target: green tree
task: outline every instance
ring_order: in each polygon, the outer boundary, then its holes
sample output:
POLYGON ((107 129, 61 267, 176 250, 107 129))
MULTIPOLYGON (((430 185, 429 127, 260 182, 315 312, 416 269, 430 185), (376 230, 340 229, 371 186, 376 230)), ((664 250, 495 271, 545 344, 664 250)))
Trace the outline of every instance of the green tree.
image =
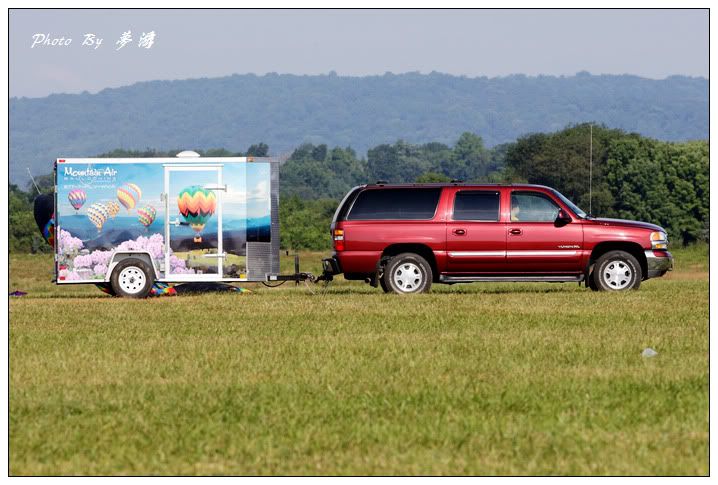
POLYGON ((34 194, 35 194, 33 186, 33 192, 24 192, 15 185, 10 184, 8 198, 9 223, 8 240, 10 252, 51 252, 52 248, 42 239, 34 219, 33 206, 34 194))
POLYGON ((708 184, 709 168, 708 143, 703 141, 684 143, 669 143, 644 138, 618 140, 611 145, 607 165, 607 184, 615 201, 613 209, 615 215, 623 218, 643 220, 656 223, 667 229, 670 238, 685 243, 705 238, 709 215, 709 188, 708 184))
POLYGON ((255 145, 251 145, 246 152, 246 156, 263 157, 267 157, 269 153, 269 146, 264 143, 260 143, 255 145))
POLYGON ((589 202, 589 180, 591 149, 591 125, 586 123, 578 125, 573 125, 561 131, 548 134, 533 134, 518 139, 516 143, 507 149, 504 162, 519 176, 531 183, 554 187, 587 211, 592 205, 592 213, 599 215, 609 215, 613 204, 611 193, 604 179, 604 173, 610 145, 614 140, 630 138, 639 139, 639 135, 626 133, 621 130, 609 129, 601 125, 593 125, 593 143, 592 196, 589 202))
POLYGON ((280 205, 280 244, 283 249, 293 249, 327 250, 331 248, 331 239, 329 231, 330 224, 337 204, 336 200, 327 199, 313 200, 304 200, 298 196, 294 195, 283 199, 280 205))
POLYGON ((439 173, 433 172, 427 172, 418 177, 416 180, 417 183, 436 183, 449 182, 452 180, 448 176, 439 173))
POLYGON ((304 144, 297 148, 290 157, 280 168, 280 187, 283 196, 296 195, 306 199, 329 198, 341 198, 351 187, 367 182, 366 169, 366 163, 356 157, 356 153, 350 148, 335 148, 330 151, 326 145, 315 146, 311 144, 304 144))
POLYGON ((446 166, 442 167, 444 173, 453 178, 466 181, 477 181, 487 176, 489 172, 496 168, 492 163, 490 151, 485 148, 481 137, 472 133, 464 132, 460 137, 453 148, 451 157, 446 166))

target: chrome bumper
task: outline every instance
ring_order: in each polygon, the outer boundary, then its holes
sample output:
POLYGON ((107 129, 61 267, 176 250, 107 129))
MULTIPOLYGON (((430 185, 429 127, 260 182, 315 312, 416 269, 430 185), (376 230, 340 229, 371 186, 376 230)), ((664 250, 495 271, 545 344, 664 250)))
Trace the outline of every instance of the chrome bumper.
POLYGON ((646 278, 651 278, 663 276, 668 271, 673 270, 673 257, 669 252, 665 251, 667 255, 666 257, 659 257, 655 255, 653 250, 646 250, 645 253, 647 264, 647 273, 646 278))

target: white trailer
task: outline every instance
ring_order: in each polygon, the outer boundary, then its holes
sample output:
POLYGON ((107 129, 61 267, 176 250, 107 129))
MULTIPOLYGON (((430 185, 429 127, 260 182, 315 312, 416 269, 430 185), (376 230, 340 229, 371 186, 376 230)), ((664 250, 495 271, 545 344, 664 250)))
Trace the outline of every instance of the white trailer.
POLYGON ((147 296, 154 282, 255 282, 282 279, 279 274, 279 191, 278 162, 265 158, 240 157, 224 158, 211 157, 201 158, 193 152, 184 152, 175 158, 57 158, 55 166, 55 280, 57 284, 104 284, 117 295, 135 297, 147 296))

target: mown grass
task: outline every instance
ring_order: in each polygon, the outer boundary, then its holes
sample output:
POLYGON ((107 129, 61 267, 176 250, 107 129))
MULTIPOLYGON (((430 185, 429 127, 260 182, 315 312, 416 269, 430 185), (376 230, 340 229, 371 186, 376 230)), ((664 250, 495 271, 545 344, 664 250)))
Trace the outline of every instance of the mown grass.
MULTIPOLYGON (((595 293, 573 284, 486 284, 437 286, 431 294, 408 297, 386 295, 363 284, 338 282, 323 293, 311 294, 306 287, 254 288, 253 294, 211 294, 131 301, 107 297, 91 286, 55 287, 49 283, 51 260, 43 256, 12 256, 10 288, 30 293, 10 301, 10 473, 15 475, 138 474, 453 474, 547 474, 704 475, 708 473, 708 295, 707 246, 675 251, 676 271, 662 279, 645 282, 640 291, 623 294, 595 293), (660 353, 653 359, 642 358, 640 352, 649 345, 660 353)), ((319 254, 303 254, 303 269, 318 271, 319 254)))

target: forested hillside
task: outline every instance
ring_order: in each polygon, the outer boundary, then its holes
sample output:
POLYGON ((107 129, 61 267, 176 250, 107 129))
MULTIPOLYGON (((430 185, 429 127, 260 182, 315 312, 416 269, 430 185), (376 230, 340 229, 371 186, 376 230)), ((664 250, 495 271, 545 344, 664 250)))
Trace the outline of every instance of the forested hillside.
POLYGON ((10 99, 10 180, 25 185, 28 167, 36 174, 46 173, 57 156, 91 156, 118 148, 140 150, 150 147, 161 150, 225 148, 236 152, 260 140, 270 145, 273 154, 290 153, 303 143, 351 149, 370 164, 381 155, 392 157, 407 151, 400 146, 367 154, 368 149, 400 140, 412 145, 438 144, 436 150, 454 143, 464 131, 478 134, 489 149, 530 133, 560 130, 570 123, 594 121, 668 142, 708 138, 708 80, 677 76, 658 81, 633 76, 591 75, 586 73, 565 77, 519 75, 497 78, 467 78, 434 73, 426 75, 413 73, 364 77, 275 75, 235 75, 221 78, 146 82, 92 94, 58 94, 36 99, 18 98, 10 99))
MULTIPOLYGON (((466 132, 451 144, 436 143, 412 144, 402 140, 368 149, 368 158, 359 157, 352 149, 324 145, 304 144, 296 148, 280 168, 280 214, 282 247, 294 249, 327 249, 330 243, 328 226, 339 199, 353 186, 382 179, 391 182, 422 182, 460 180, 479 182, 526 182, 552 186, 596 216, 636 219, 658 224, 667 229, 671 242, 678 244, 708 239, 709 207, 709 158, 708 141, 666 142, 599 125, 579 124, 556 132, 530 134, 510 143, 491 148, 485 146, 480 136, 466 132), (589 198, 589 150, 592 130, 593 134, 593 191, 589 198)), ((35 190, 31 183, 23 190, 15 184, 10 186, 10 225, 9 244, 12 251, 46 251, 50 248, 42 241, 32 219, 31 206, 35 190)), ((239 153, 221 149, 202 152, 201 156, 264 156, 271 150, 265 143, 258 143, 239 153)), ((138 151, 114 150, 100 156, 106 157, 173 157, 176 151, 138 151)), ((35 179, 41 191, 52 191, 52 176, 46 175, 35 179)))

